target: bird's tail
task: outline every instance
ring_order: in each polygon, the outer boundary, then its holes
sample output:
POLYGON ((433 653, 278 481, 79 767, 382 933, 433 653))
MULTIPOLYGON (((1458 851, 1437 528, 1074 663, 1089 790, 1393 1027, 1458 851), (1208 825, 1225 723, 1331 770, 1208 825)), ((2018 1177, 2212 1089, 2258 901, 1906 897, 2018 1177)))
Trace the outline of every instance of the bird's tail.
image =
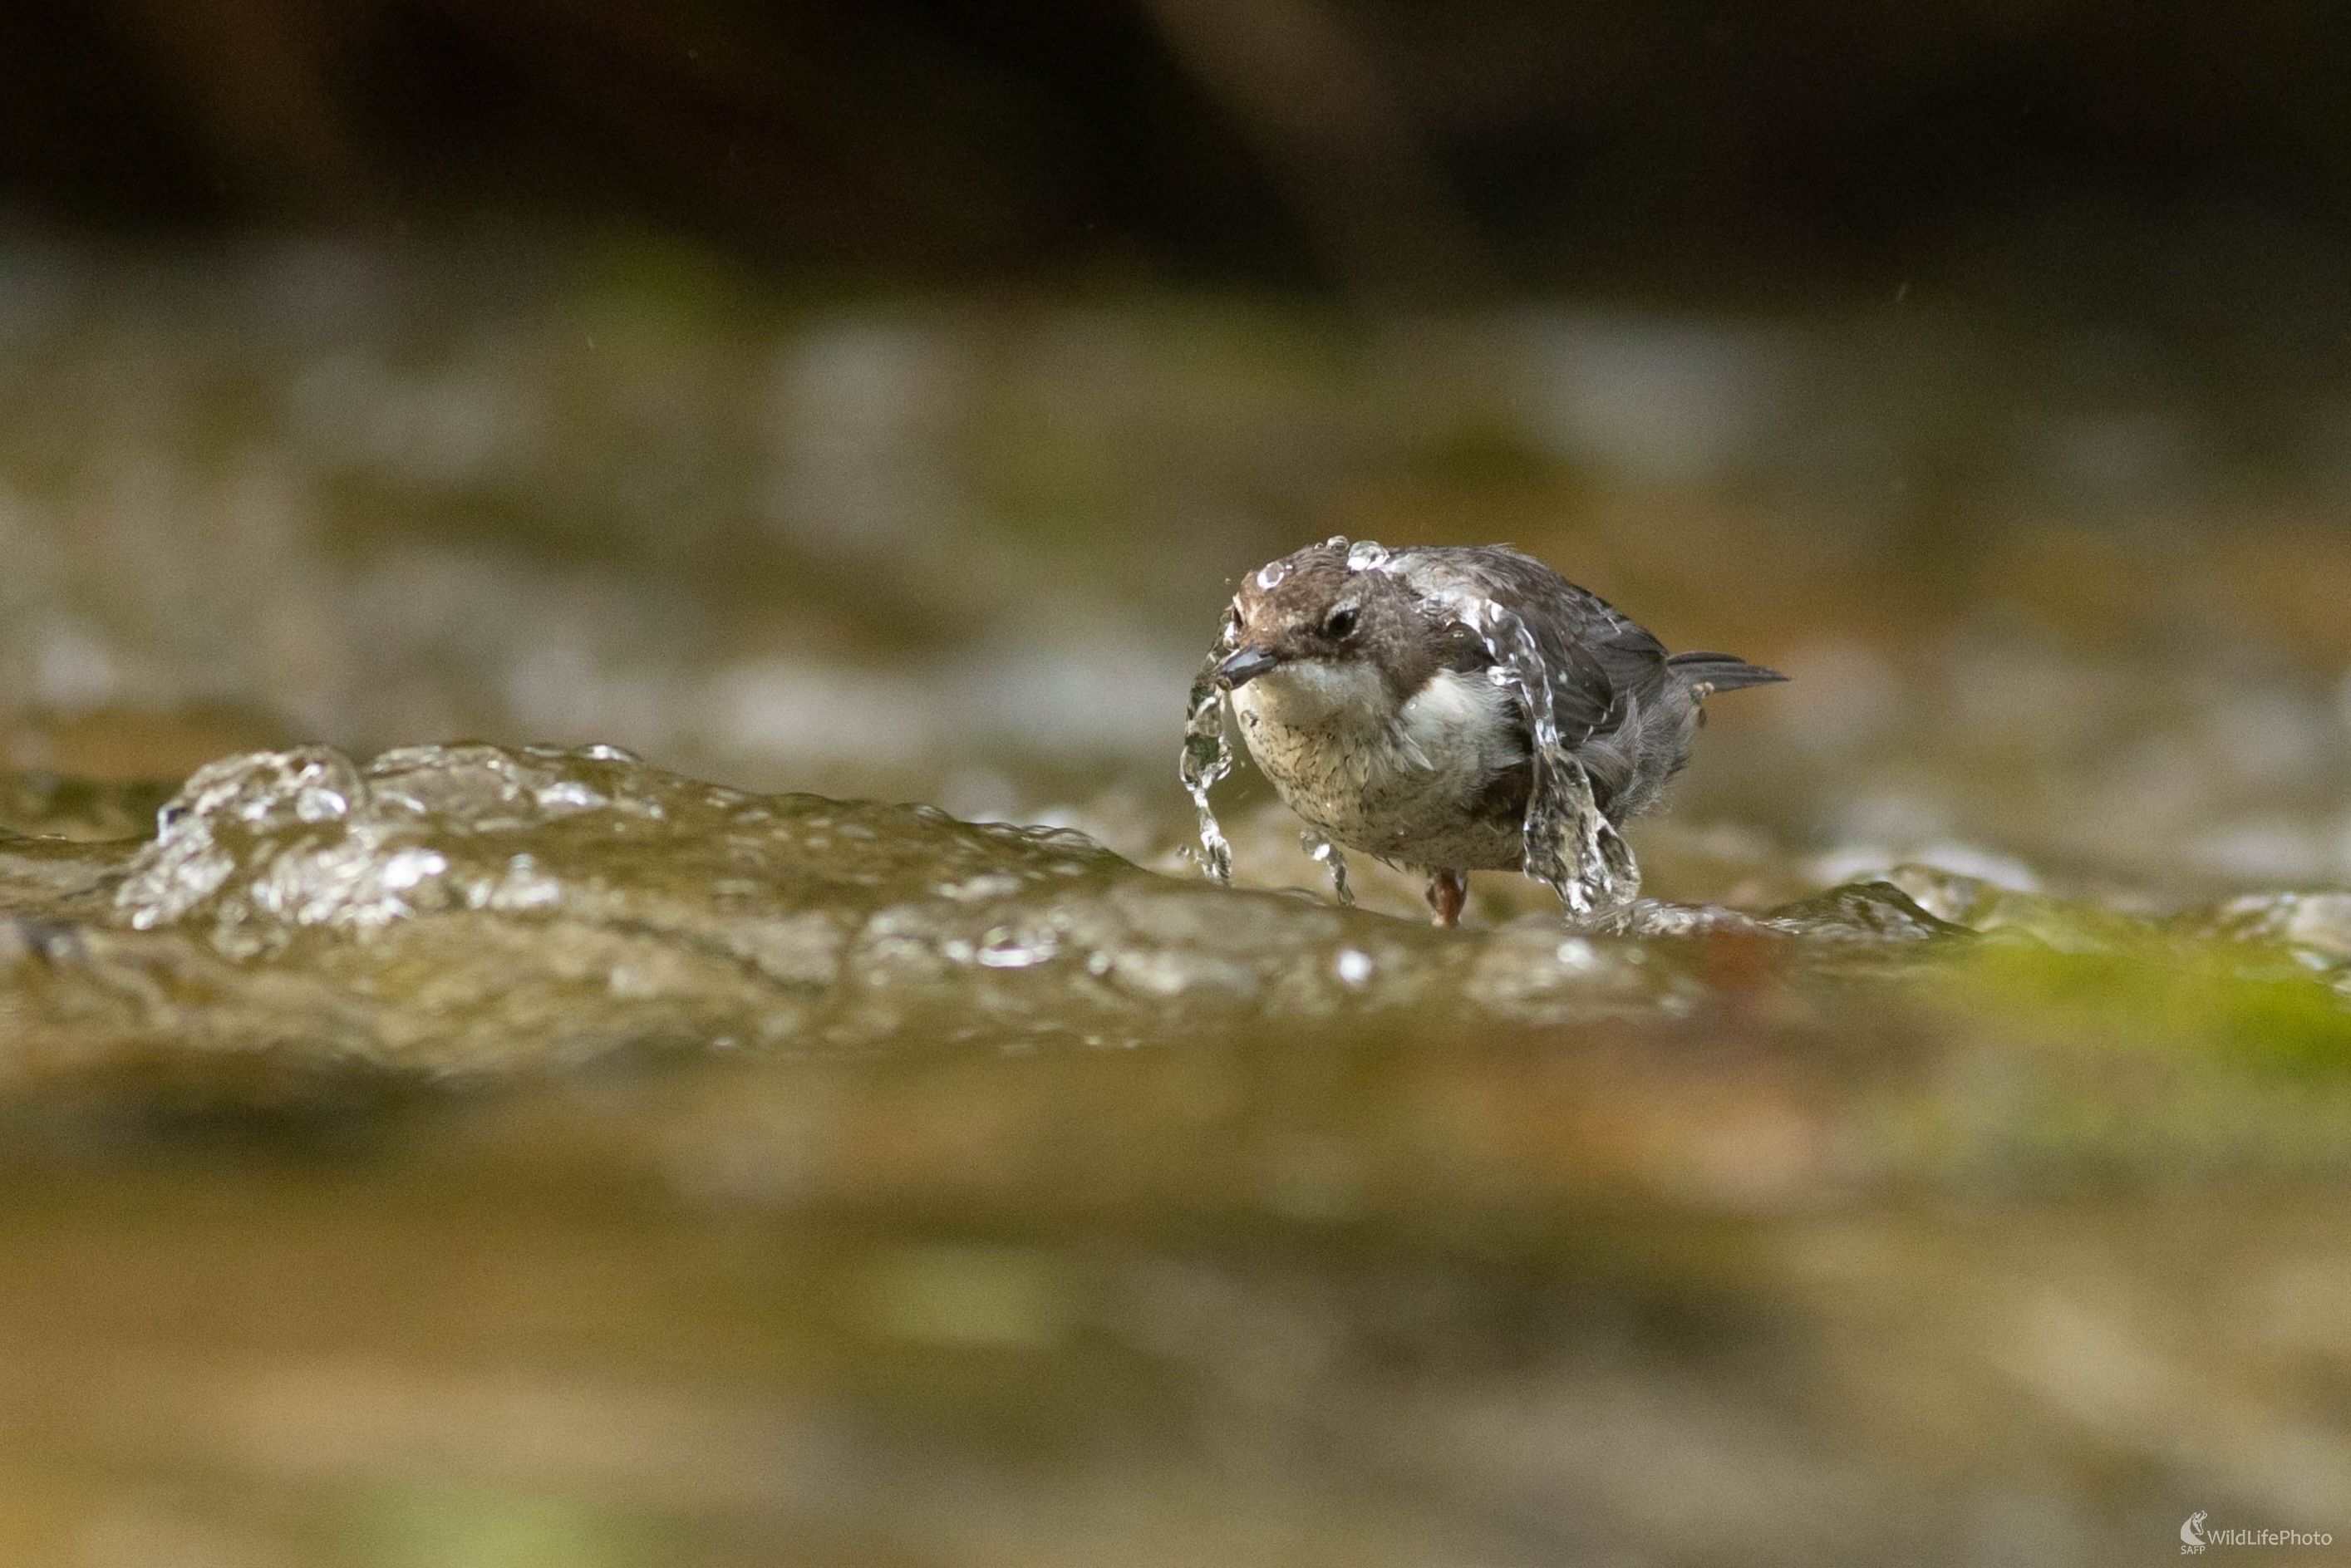
POLYGON ((1667 663, 1677 685, 1708 694, 1782 682, 1788 678, 1778 672, 1745 662, 1727 653, 1697 651, 1672 654, 1667 663))

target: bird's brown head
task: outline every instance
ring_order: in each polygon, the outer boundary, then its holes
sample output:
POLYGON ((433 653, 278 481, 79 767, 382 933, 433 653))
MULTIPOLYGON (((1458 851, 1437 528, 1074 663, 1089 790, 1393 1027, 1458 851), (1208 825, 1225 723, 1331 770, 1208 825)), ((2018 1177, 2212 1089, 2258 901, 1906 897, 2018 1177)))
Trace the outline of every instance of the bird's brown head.
POLYGON ((1245 576, 1230 607, 1220 643, 1229 653, 1218 668, 1218 681, 1230 690, 1285 666, 1313 662, 1328 665, 1367 664, 1377 669, 1401 699, 1425 677, 1423 648, 1432 630, 1419 598, 1404 581, 1385 570, 1350 569, 1344 539, 1295 551, 1245 576))

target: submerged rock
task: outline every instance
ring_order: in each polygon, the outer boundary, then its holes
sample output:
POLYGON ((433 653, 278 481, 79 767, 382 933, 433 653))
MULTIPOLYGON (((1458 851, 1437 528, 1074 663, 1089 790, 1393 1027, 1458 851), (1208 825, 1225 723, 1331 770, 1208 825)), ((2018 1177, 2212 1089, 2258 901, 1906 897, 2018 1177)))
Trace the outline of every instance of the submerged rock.
MULTIPOLYGON (((16 840, 0 857, 0 898, 15 919, 0 1010, 25 1058, 126 1044, 287 1050, 443 1072, 547 1065, 629 1044, 831 1050, 946 1042, 1120 1044, 1198 1033, 1256 1019, 1331 1019, 1469 995, 1512 1017, 1512 988, 1461 985, 1489 956, 1405 924, 1262 893, 1235 893, 1147 873, 1073 832, 960 822, 932 808, 745 794, 649 768, 623 751, 456 746, 397 749, 363 767, 329 747, 245 754, 207 766, 162 810, 157 836, 136 847, 16 840)), ((1609 1010, 1623 1007, 1625 964, 1609 958, 1588 988, 1609 1010)), ((1557 1014, 1560 984, 1546 981, 1541 1014, 1557 1014)))
POLYGON ((1567 1028, 1804 1016, 1764 997, 1797 997, 1827 960, 1840 976, 1910 977, 1917 956, 2027 947, 2060 962, 2200 944, 2228 956, 2213 972, 2303 987, 2318 1024, 2337 1015, 2335 895, 2286 895, 2160 926, 1908 868, 1758 915, 1705 905, 1639 904, 1614 935, 1565 933, 1547 918, 1457 933, 1280 893, 1232 890, 1147 871, 1071 831, 959 821, 933 808, 745 793, 657 769, 620 750, 452 745, 396 749, 364 765, 323 747, 245 754, 204 767, 162 808, 152 840, 99 843, 0 833, 0 1084, 114 1061, 360 1063, 432 1076, 547 1069, 631 1046, 823 1054, 1119 1046, 1241 1034, 1272 1047, 1302 1028, 1399 1038, 1430 1025, 1567 1028))

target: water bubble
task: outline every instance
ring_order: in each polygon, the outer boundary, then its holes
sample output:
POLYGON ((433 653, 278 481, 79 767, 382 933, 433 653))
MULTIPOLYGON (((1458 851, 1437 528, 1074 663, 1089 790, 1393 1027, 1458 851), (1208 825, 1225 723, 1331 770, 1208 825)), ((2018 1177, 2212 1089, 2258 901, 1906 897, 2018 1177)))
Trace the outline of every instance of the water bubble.
MULTIPOLYGON (((1384 570, 1390 563, 1391 554, 1385 548, 1375 541, 1363 539, 1347 549, 1346 563, 1350 571, 1384 570)), ((1333 545, 1346 545, 1345 539, 1342 538, 1332 540, 1333 545)))
POLYGON ((1338 953, 1335 967, 1340 979, 1350 988, 1361 988, 1369 982, 1374 972, 1374 962, 1369 955, 1356 948, 1346 948, 1338 953))
POLYGON ((536 798, 539 806, 551 810, 594 810, 611 804, 606 797, 584 784, 577 781, 566 780, 547 786, 537 791, 536 798))
POLYGON ((429 877, 436 876, 447 871, 449 863, 444 856, 434 850, 414 847, 396 852, 382 863, 378 878, 385 887, 401 890, 412 888, 429 877))
POLYGON ((320 788, 304 789, 297 799, 296 814, 303 822, 315 823, 340 818, 349 812, 350 801, 336 790, 320 788))
POLYGON ((975 954, 976 961, 984 967, 1001 969, 1019 969, 1044 964, 1055 956, 1058 950, 1058 939, 1050 930, 1036 933, 1024 941, 1015 934, 1002 928, 989 930, 975 954))
POLYGON ((562 886, 559 881, 541 871, 533 856, 522 852, 508 859, 503 876, 486 884, 485 902, 489 908, 504 911, 520 911, 549 907, 561 903, 562 886))
POLYGON ((1022 885, 1022 879, 1008 873, 986 873, 965 880, 935 884, 932 891, 939 896, 961 903, 981 903, 1019 892, 1022 885))

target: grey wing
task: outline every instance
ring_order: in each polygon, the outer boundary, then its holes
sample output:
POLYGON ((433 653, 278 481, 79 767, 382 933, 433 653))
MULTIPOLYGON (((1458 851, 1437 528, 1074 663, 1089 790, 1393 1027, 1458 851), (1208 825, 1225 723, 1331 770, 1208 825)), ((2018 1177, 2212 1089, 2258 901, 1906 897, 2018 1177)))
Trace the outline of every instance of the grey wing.
POLYGON ((1654 713, 1667 697, 1667 672, 1666 650, 1653 635, 1591 592, 1572 583, 1544 563, 1504 547, 1436 548, 1398 550, 1391 567, 1423 594, 1440 602, 1457 604, 1467 599, 1490 599, 1518 607, 1552 674, 1553 716, 1562 737, 1571 747, 1596 733, 1614 728, 1635 708, 1654 713))

